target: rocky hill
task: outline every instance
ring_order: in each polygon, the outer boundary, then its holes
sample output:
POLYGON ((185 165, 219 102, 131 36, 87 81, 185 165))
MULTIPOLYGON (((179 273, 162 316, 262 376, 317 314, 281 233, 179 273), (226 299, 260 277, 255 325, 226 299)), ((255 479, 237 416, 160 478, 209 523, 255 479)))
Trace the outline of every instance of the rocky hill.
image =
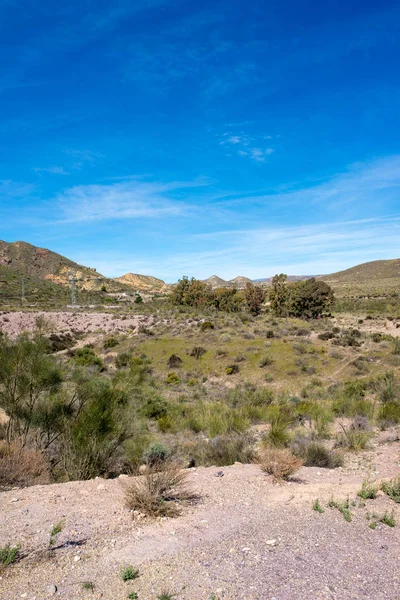
MULTIPOLYGON (((25 242, 19 241, 12 243, 0 241, 0 266, 11 269, 14 272, 39 280, 46 280, 61 285, 70 285, 70 277, 73 272, 76 281, 76 285, 79 289, 88 290, 98 290, 105 285, 110 286, 110 281, 102 275, 97 273, 96 269, 80 265, 73 261, 59 254, 44 248, 40 248, 25 242)), ((117 291, 118 286, 111 282, 111 286, 117 291)))
POLYGON ((229 284, 234 287, 241 289, 245 288, 248 283, 253 283, 252 280, 246 277, 242 276, 238 276, 233 279, 229 280, 229 284))
POLYGON ((400 259, 393 259, 389 260, 380 260, 363 263, 354 267, 328 275, 322 275, 318 277, 330 285, 334 290, 337 295, 376 295, 383 294, 400 293, 400 259))
POLYGON ((228 281, 224 280, 216 275, 212 275, 212 276, 202 281, 208 285, 215 289, 215 288, 226 287, 228 286, 228 281))
POLYGON ((137 274, 132 273, 128 273, 118 278, 114 279, 114 281, 128 286, 132 288, 141 292, 154 293, 165 293, 168 291, 168 287, 163 280, 157 278, 152 276, 148 276, 137 274))

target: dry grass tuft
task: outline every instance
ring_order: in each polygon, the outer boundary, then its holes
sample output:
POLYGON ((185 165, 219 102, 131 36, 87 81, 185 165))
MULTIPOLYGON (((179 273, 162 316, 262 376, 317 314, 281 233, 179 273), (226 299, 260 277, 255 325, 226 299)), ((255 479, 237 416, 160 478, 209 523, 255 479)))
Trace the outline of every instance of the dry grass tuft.
POLYGON ((295 456, 289 449, 267 448, 262 453, 260 460, 261 469, 265 472, 273 476, 275 480, 279 481, 282 480, 286 480, 298 470, 303 465, 303 461, 295 456))
POLYGON ((17 486, 22 487, 39 484, 44 484, 49 482, 49 475, 46 463, 42 454, 38 451, 23 449, 13 445, 9 445, 4 442, 0 442, 0 489, 17 486))
POLYGON ((191 501, 195 499, 195 495, 187 488, 187 481, 188 473, 180 469, 178 466, 171 463, 157 465, 146 472, 144 476, 135 478, 132 482, 127 485, 125 489, 125 505, 130 509, 150 517, 167 516, 172 517, 177 516, 180 512, 180 508, 179 504, 191 501))

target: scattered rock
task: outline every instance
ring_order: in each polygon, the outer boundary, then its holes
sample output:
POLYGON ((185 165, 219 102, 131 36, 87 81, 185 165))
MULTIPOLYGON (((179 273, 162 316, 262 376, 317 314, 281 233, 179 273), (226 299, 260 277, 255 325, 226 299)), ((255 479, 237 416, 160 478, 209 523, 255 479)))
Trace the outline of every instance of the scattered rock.
POLYGON ((53 595, 57 593, 57 589, 58 589, 56 585, 52 584, 46 587, 46 593, 49 594, 53 595))

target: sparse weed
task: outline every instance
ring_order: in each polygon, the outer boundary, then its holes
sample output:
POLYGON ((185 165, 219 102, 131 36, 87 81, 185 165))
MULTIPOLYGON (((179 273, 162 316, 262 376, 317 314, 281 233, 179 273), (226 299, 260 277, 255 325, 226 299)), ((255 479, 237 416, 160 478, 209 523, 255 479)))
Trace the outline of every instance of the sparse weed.
POLYGON ((124 582, 133 580, 139 577, 139 571, 137 568, 130 565, 129 565, 122 567, 120 571, 120 577, 124 582))
POLYGON ((16 562, 18 559, 21 546, 20 545, 14 546, 8 544, 1 548, 0 549, 0 565, 4 566, 8 566, 16 562))
POLYGON ((382 482, 382 489, 387 496, 388 496, 397 503, 400 503, 400 475, 397 477, 387 481, 382 482))
POLYGON ((320 503, 319 499, 315 499, 317 500, 314 500, 312 507, 314 511, 321 513, 324 513, 324 510, 320 503))
POLYGON ((348 498, 344 501, 335 500, 333 496, 329 499, 328 506, 331 508, 335 508, 340 512, 341 512, 344 518, 347 522, 351 522, 352 521, 352 517, 350 509, 350 505, 349 498, 348 498))
POLYGON ((86 591, 90 591, 93 592, 95 588, 95 586, 93 582, 84 582, 82 585, 82 589, 86 591))
POLYGON ((390 513, 386 510, 384 514, 381 516, 379 520, 384 524, 385 524, 390 527, 395 527, 396 523, 395 514, 394 516, 394 511, 393 509, 390 513))
POLYGON ((165 590, 164 590, 157 596, 157 600, 172 600, 175 596, 175 594, 171 594, 171 593, 165 590))
POLYGON ((61 519, 58 523, 54 524, 50 532, 49 547, 51 548, 55 543, 58 536, 62 531, 64 527, 65 521, 61 519))
POLYGON ((367 477, 367 478, 363 480, 361 489, 358 491, 357 495, 361 498, 365 500, 366 499, 375 499, 378 491, 379 490, 379 486, 375 483, 371 481, 369 477, 367 477))

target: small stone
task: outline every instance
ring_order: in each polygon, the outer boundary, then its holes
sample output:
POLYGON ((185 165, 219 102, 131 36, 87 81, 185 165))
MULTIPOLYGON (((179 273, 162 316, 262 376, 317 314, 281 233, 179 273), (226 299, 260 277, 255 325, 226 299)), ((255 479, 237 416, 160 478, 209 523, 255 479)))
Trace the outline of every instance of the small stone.
POLYGON ((274 546, 277 545, 277 540, 275 539, 271 539, 266 541, 266 545, 270 546, 274 546))
POLYGON ((56 594, 57 590, 57 586, 53 584, 48 586, 47 585, 46 591, 47 593, 52 595, 56 594))
POLYGON ((100 484, 97 486, 97 490, 103 491, 107 491, 107 489, 105 485, 104 484, 100 484))
POLYGON ((13 498, 8 502, 10 503, 14 503, 19 501, 19 498, 15 497, 13 498))
POLYGON ((74 558, 75 563, 76 562, 80 561, 81 557, 78 555, 77 554, 74 558))

